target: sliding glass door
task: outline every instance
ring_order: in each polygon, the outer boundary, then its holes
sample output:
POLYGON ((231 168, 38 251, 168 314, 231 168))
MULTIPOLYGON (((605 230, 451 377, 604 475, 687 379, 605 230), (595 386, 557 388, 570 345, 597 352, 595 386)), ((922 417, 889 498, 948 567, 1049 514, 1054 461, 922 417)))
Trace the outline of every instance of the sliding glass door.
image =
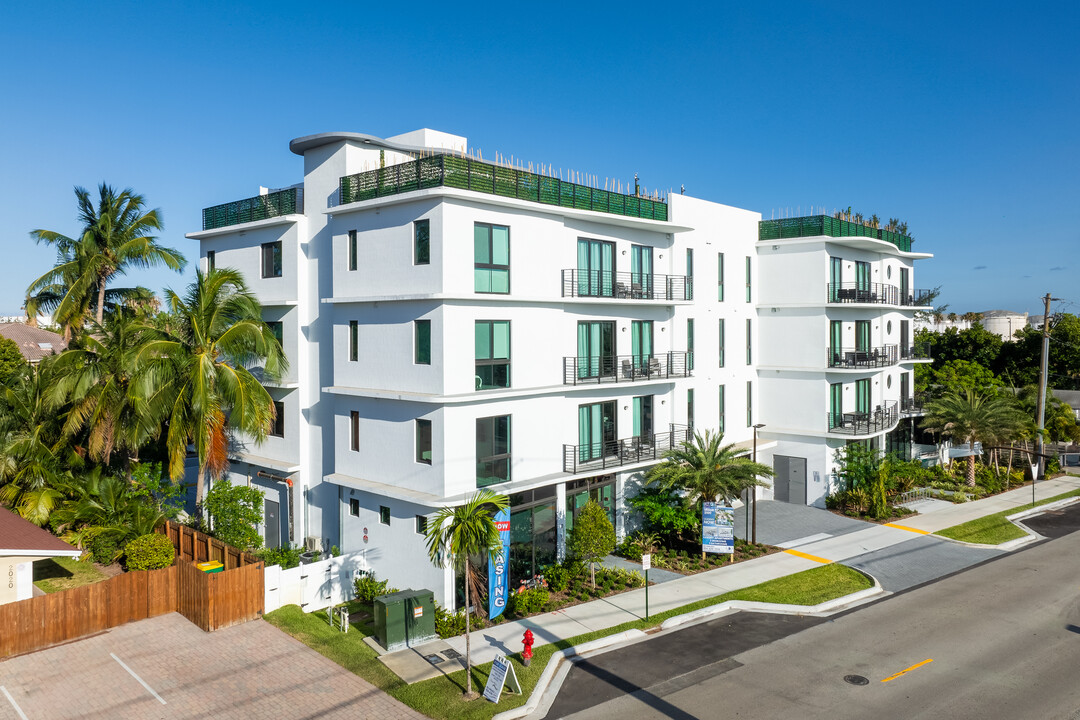
POLYGON ((605 297, 612 297, 614 293, 614 265, 615 248, 614 243, 605 241, 588 239, 578 239, 578 295, 582 296, 605 297))
POLYGON ((610 401, 579 406, 579 462, 585 462, 598 459, 615 454, 617 449, 617 441, 615 415, 616 402, 610 401))
POLYGON ((653 266, 652 248, 647 246, 631 245, 631 287, 632 297, 648 299, 652 299, 653 280, 652 282, 653 266))
POLYGON ((580 321, 578 325, 577 375, 579 379, 609 376, 615 371, 615 323, 611 321, 580 321))

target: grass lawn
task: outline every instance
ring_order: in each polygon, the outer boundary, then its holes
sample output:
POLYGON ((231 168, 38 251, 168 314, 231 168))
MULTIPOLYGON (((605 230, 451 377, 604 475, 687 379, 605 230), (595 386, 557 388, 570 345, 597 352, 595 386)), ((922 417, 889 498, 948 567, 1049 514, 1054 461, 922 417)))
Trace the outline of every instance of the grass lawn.
MULTIPOLYGON (((1027 534, 1014 524, 1006 520, 1006 516, 1022 511, 1025 507, 1019 507, 1014 509, 1003 511, 948 528, 939 531, 935 534, 964 542, 996 545, 1015 539, 1023 537, 1027 534)), ((1080 496, 1080 490, 1075 490, 1037 502, 1034 506, 1039 506, 1072 497, 1080 496)))
MULTIPOLYGON (((730 600, 744 600, 811 605, 872 587, 871 581, 856 571, 838 564, 831 564, 684 606, 640 620, 534 648, 533 663, 525 668, 516 655, 511 657, 515 672, 522 685, 523 695, 504 694, 497 705, 481 699, 467 703, 462 700, 465 682, 465 670, 408 686, 379 661, 375 652, 362 641, 363 636, 372 633, 371 626, 364 622, 353 623, 355 631, 344 634, 328 625, 325 612, 304 613, 294 604, 265 615, 267 621, 416 710, 436 719, 488 719, 497 713, 525 704, 552 654, 565 648, 631 629, 645 630, 659 626, 665 619, 730 600)), ((474 690, 482 692, 492 663, 472 668, 474 690)), ((350 602, 350 613, 359 616, 362 606, 350 602)))
POLYGON ((46 593, 52 593, 70 589, 84 585, 92 584, 106 579, 107 575, 98 570, 91 561, 82 562, 73 558, 59 557, 35 562, 33 569, 34 584, 46 593))

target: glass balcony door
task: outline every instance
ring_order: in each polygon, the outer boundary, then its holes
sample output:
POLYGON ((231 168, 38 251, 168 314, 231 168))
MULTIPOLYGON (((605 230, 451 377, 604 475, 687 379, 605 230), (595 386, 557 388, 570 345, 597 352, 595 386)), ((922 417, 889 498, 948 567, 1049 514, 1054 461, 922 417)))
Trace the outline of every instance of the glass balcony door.
POLYGON ((651 299, 653 283, 652 279, 653 271, 653 248, 647 246, 631 245, 631 289, 632 297, 638 298, 651 299))
POLYGON ((615 454, 617 447, 616 418, 615 413, 616 405, 614 401, 579 406, 579 463, 598 459, 615 454))
POLYGON ((857 290, 867 293, 870 291, 871 283, 870 277, 871 273, 870 263, 866 262, 856 262, 856 278, 857 290))
POLYGON ((631 352, 635 371, 640 373, 649 371, 649 365, 653 352, 653 321, 631 321, 631 352))
POLYGON ((578 296, 610 297, 614 295, 615 246, 612 242, 588 239, 578 239, 578 296))
POLYGON ((633 436, 636 438, 650 438, 654 433, 653 408, 653 395, 633 397, 633 436))
POLYGON ((580 321, 578 325, 578 344, 577 359, 579 379, 609 376, 615 372, 615 323, 611 321, 580 321))

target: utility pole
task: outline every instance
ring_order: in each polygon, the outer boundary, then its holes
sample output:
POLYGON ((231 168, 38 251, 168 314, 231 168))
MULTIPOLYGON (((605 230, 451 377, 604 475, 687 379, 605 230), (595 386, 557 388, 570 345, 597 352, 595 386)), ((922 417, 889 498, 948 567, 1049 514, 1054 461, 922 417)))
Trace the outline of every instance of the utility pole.
MULTIPOLYGON (((752 542, 756 545, 756 486, 752 486, 748 491, 752 500, 753 505, 752 512, 752 542)), ((753 425, 753 449, 752 460, 755 464, 757 461, 757 434, 759 429, 766 426, 760 423, 753 425)))
MULTIPOLYGON (((1038 434, 1036 440, 1036 446, 1038 462, 1038 469, 1037 476, 1039 480, 1044 477, 1045 465, 1043 435, 1045 424, 1045 416, 1048 370, 1048 362, 1050 331, 1050 302, 1060 300, 1047 293, 1044 298, 1044 319, 1042 333, 1042 344, 1038 401, 1037 405, 1038 427, 1038 434)), ((1033 486, 1036 479, 1033 477, 1033 486)))

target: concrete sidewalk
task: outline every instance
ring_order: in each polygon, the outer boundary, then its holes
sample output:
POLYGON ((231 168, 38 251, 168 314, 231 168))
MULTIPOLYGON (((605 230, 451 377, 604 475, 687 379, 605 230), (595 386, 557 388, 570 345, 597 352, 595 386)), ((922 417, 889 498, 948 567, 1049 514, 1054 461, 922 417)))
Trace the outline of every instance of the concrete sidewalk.
MULTIPOLYGON (((833 562, 841 562, 918 539, 932 532, 1004 510, 1022 510, 1031 504, 1031 486, 982 500, 936 508, 931 514, 913 516, 893 524, 881 525, 841 517, 822 509, 789 506, 771 501, 759 504, 759 539, 776 543, 777 537, 789 538, 786 551, 654 585, 649 588, 650 615, 833 562), (772 521, 773 515, 789 518, 796 528, 777 528, 772 521), (764 530, 765 515, 774 527, 764 530)), ((531 629, 537 646, 645 618, 645 589, 639 589, 513 622, 507 622, 471 633, 472 660, 476 665, 493 660, 496 655, 520 652, 523 633, 531 629)), ((424 657, 450 649, 464 656, 465 639, 464 635, 417 648, 382 655, 385 664, 411 683, 460 669, 463 660, 432 665, 424 657)), ((1065 477, 1037 483, 1035 494, 1039 500, 1080 488, 1080 477, 1065 477)))

